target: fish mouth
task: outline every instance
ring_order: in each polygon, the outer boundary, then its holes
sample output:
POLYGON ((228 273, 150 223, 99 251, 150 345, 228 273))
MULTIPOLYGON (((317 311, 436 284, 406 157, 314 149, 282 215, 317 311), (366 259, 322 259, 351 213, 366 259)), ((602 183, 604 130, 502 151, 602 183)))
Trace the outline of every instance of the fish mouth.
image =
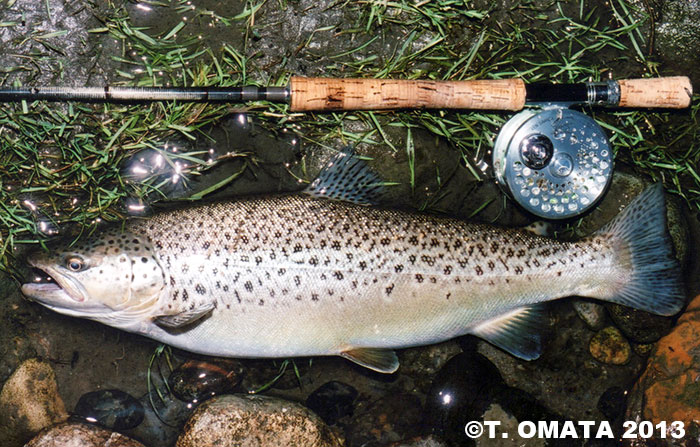
POLYGON ((32 268, 32 281, 23 284, 21 288, 23 294, 29 298, 51 307, 61 307, 77 303, 82 303, 86 301, 86 294, 79 282, 64 274, 52 267, 43 265, 39 262, 28 260, 28 262, 32 268))

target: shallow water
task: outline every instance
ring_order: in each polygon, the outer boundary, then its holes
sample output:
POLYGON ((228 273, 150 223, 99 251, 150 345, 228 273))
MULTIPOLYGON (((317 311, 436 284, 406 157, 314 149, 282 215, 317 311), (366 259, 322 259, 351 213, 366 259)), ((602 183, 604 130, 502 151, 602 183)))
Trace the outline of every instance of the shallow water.
MULTIPOLYGON (((313 128, 314 117, 292 117, 292 125, 280 118, 279 126, 245 106, 231 106, 226 118, 204 128, 194 140, 175 134, 160 146, 132 151, 118 168, 127 182, 123 187, 132 194, 145 191, 138 186, 145 181, 161 186, 157 192, 126 197, 120 210, 123 214, 143 215, 171 200, 197 195, 241 172, 223 188, 205 196, 209 199, 297 190, 314 177, 332 155, 359 135, 376 140, 376 144, 358 144, 357 151, 372 158, 370 164, 382 178, 399 184, 389 188, 391 206, 425 210, 511 226, 530 224, 532 218, 510 203, 492 179, 488 164, 493 134, 476 136, 484 141, 464 155, 449 142, 424 128, 412 128, 413 162, 407 148, 408 134, 395 115, 376 114, 381 133, 371 119, 346 119, 341 132, 328 136, 313 128), (199 162, 177 155, 194 153, 199 162)), ((0 58, 7 70, 5 84, 20 80, 26 84, 96 85, 130 81, 119 72, 138 77, 148 68, 141 57, 157 59, 156 55, 143 56, 133 47, 122 47, 118 41, 103 32, 88 32, 103 25, 98 18, 121 11, 134 27, 143 27, 151 35, 167 34, 182 22, 187 24, 172 37, 174 43, 196 41, 218 57, 226 44, 250 58, 249 78, 260 83, 275 83, 283 74, 324 75, 331 66, 334 75, 353 74, 393 59, 408 36, 395 17, 376 27, 376 39, 370 33, 357 37, 348 31, 363 26, 357 11, 309 1, 269 4, 235 23, 232 18, 253 4, 206 1, 175 2, 163 7, 154 2, 123 3, 113 2, 90 3, 53 1, 38 3, 18 0, 4 10, 3 21, 24 21, 23 25, 0 27, 0 39, 6 46, 0 58), (370 42, 345 60, 333 56, 370 42), (30 37, 34 33, 64 32, 68 33, 42 39, 30 37), (39 53, 31 64, 17 54, 39 53), (246 34, 245 20, 257 23, 246 34), (238 26, 224 25, 230 20, 238 26)), ((506 385, 531 393, 533 402, 564 419, 605 420, 597 401, 611 387, 629 388, 645 365, 645 357, 635 354, 625 366, 599 364, 588 354, 588 341, 594 333, 577 317, 568 300, 554 305, 550 339, 540 361, 523 362, 485 343, 468 338, 399 352, 402 368, 395 376, 376 375, 339 358, 296 359, 299 380, 290 366, 282 378, 263 393, 304 402, 315 389, 332 380, 351 385, 357 392, 352 415, 344 414, 334 426, 346 434, 351 445, 380 445, 423 433, 421 413, 437 372, 457 353, 480 351, 498 367, 506 385), (367 425, 378 414, 393 413, 392 430, 367 425), (362 438, 372 428, 383 433, 376 439, 362 438)), ((162 390, 170 368, 162 355, 148 371, 158 343, 89 321, 59 315, 22 298, 14 281, 1 281, 0 383, 26 358, 39 357, 49 360, 56 374, 60 394, 70 412, 84 393, 102 389, 120 389, 139 399, 149 393, 149 374, 155 386, 162 390)), ((236 391, 247 392, 268 384, 277 374, 282 361, 241 360, 247 375, 236 391)), ((51 218, 51 195, 29 193, 18 198, 33 214, 45 236, 75 228, 55 226, 51 218)), ((171 445, 177 430, 149 415, 143 426, 125 431, 150 446, 171 445)), ((451 56, 464 55, 479 36, 478 26, 448 32, 457 43, 451 56)), ((612 195, 580 227, 594 229, 618 211, 619 204, 612 195)), ((155 396, 155 405, 175 425, 182 422, 183 404, 155 396)), ((700 289, 697 247, 689 243, 688 284, 693 297, 700 289)), ((163 85, 182 79, 182 71, 195 66, 194 62, 179 70, 152 73, 152 81, 163 85)), ((494 26, 512 16, 513 10, 503 5, 494 8, 485 25, 494 26)), ((441 55, 411 67, 409 73, 417 75, 434 70, 430 63, 443 64, 447 56, 441 55)), ((629 60, 605 53, 606 63, 624 74, 629 60)), ((64 198, 63 212, 90 199, 87 194, 64 198)), ((435 38, 426 32, 411 45, 410 51, 419 51, 435 38)), ((529 24, 537 8, 528 4, 515 26, 529 24)), ((193 355, 176 351, 171 359, 174 367, 193 355)), ((697 241, 699 222, 692 218, 688 240, 697 241)), ((61 152, 51 147, 42 150, 50 169, 50 159, 61 152)), ((497 129, 505 119, 501 121, 473 129, 497 129)), ((576 11, 578 1, 565 6, 567 11, 576 11)), ((619 172, 635 173, 621 164, 619 172)))

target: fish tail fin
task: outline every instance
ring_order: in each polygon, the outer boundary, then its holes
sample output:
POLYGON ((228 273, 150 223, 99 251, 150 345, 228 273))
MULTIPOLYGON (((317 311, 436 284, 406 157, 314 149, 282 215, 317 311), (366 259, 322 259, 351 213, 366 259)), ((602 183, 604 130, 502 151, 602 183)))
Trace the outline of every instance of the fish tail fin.
POLYGON ((613 302, 657 314, 669 316, 677 313, 685 304, 685 294, 680 265, 674 254, 673 246, 667 229, 665 199, 662 185, 658 183, 647 188, 637 197, 614 219, 598 231, 593 237, 606 236, 610 238, 617 261, 617 268, 612 289, 608 289, 610 295, 606 299, 613 302))

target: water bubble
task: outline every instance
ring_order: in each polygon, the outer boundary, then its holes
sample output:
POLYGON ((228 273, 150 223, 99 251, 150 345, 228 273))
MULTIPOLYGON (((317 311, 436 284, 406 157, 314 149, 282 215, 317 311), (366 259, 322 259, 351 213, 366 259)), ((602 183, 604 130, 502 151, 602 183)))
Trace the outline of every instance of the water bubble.
POLYGON ((543 212, 549 212, 551 209, 551 205, 547 203, 543 203, 542 207, 541 208, 543 212))
POLYGON ((580 202, 582 205, 586 206, 590 204, 591 202, 589 198, 584 196, 585 197, 581 197, 580 202))
POLYGON ((530 190, 526 188, 524 189, 522 189, 520 193, 522 197, 529 197, 530 195, 530 190))
POLYGON ((531 191, 533 195, 539 195, 540 193, 540 188, 538 187, 533 187, 531 191))
POLYGON ((555 212, 560 214, 564 212, 564 206, 560 204, 558 204, 553 206, 553 209, 555 212))
POLYGON ((568 205, 568 210, 572 212, 577 211, 578 209, 578 204, 574 202, 573 202, 568 205))
POLYGON ((540 202, 541 201, 537 198, 533 197, 534 198, 531 198, 529 202, 531 206, 538 206, 540 202))

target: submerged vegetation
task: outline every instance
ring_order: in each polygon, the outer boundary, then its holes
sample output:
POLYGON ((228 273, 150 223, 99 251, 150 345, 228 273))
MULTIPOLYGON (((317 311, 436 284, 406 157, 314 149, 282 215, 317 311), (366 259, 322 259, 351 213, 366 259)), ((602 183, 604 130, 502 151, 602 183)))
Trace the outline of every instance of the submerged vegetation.
MULTIPOLYGON (((455 80, 521 77, 527 82, 580 82, 592 79, 656 76, 664 74, 650 55, 652 47, 648 15, 622 0, 613 0, 605 11, 586 2, 514 2, 511 10, 494 10, 486 3, 459 0, 397 1, 355 0, 327 3, 324 10, 334 22, 319 24, 298 42, 287 42, 279 60, 265 54, 271 43, 281 45, 285 38, 269 41, 274 27, 286 24, 260 20, 267 14, 279 14, 299 5, 284 1, 248 0, 230 8, 230 15, 194 6, 183 0, 149 0, 137 4, 115 5, 94 12, 101 24, 87 31, 92 38, 108 42, 121 52, 109 58, 113 69, 111 84, 140 86, 163 85, 285 85, 292 74, 349 77, 421 78, 455 80), (145 26, 135 24, 132 16, 137 6, 150 9, 166 8, 181 19, 145 26), (307 73, 298 72, 300 59, 318 61, 307 73), (200 31, 211 26, 209 35, 200 31)), ((0 113, 0 221, 0 267, 9 271, 14 248, 19 244, 35 244, 70 222, 85 231, 93 230, 98 222, 122 219, 130 200, 153 199, 168 180, 130 181, 123 168, 125 161, 141 150, 150 150, 162 156, 183 182, 217 164, 217 160, 238 157, 243 161, 229 177, 196 194, 197 199, 234 181, 256 159, 245 153, 209 155, 201 150, 172 151, 166 148, 172 142, 208 141, 208 130, 233 113, 250 112, 257 123, 275 133, 295 132, 305 143, 337 148, 339 144, 380 145, 388 151, 406 151, 413 183, 414 136, 419 130, 434 135, 460 153, 475 177, 483 180, 484 175, 472 165, 488 151, 509 113, 423 111, 290 114, 286 105, 262 103, 239 105, 168 103, 137 105, 24 103, 4 105, 0 113)), ((700 140, 697 135, 699 101, 695 100, 690 111, 588 110, 609 133, 618 165, 628 165, 665 184, 668 190, 684 198, 692 209, 700 211, 700 140)), ((3 71, 3 84, 31 83, 40 65, 35 59, 66 55, 60 44, 63 33, 33 36, 47 51, 41 55, 27 53, 25 65, 3 71)), ((2 27, 19 26, 4 21, 2 27)))

